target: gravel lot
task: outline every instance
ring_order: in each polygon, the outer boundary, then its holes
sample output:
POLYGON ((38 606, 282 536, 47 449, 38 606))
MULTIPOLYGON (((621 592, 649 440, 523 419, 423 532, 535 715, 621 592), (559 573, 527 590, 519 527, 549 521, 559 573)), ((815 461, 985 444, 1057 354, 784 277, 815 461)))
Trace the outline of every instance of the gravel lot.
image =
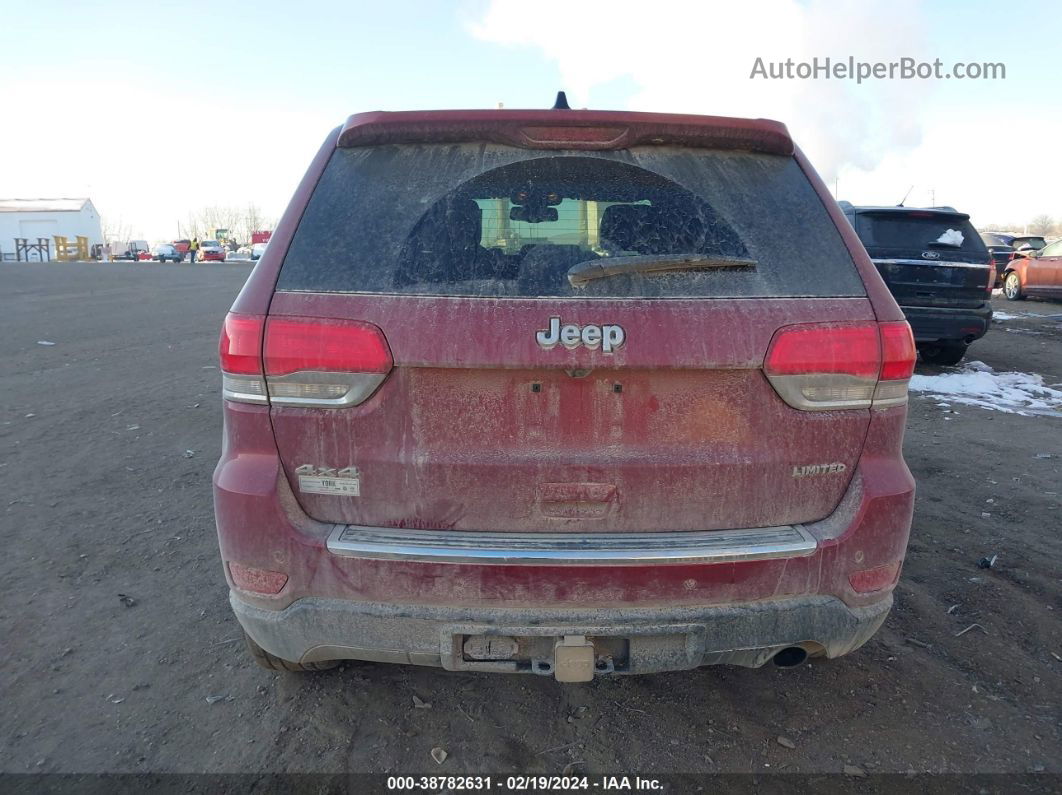
MULTIPOLYGON (((248 264, 6 264, 0 265, 0 508, 2 603, 0 607, 0 770, 7 772, 252 772, 549 773, 609 773, 842 771, 847 764, 871 772, 1062 772, 1062 588, 1062 415, 1022 416, 913 396, 905 453, 920 487, 910 550, 892 615, 876 638, 853 656, 790 670, 717 668, 564 687, 546 678, 459 674, 407 667, 350 664, 320 675, 273 675, 252 665, 228 606, 213 526, 210 477, 221 448, 221 418, 216 343, 220 320, 250 270, 248 264), (437 745, 450 755, 440 768, 429 754, 437 745), (978 559, 999 555, 994 569, 978 569, 978 559), (432 706, 414 709, 414 694, 432 706)), ((971 356, 998 370, 1040 373, 1048 384, 1062 382, 1062 303, 996 303, 1010 315, 971 349, 971 356)))

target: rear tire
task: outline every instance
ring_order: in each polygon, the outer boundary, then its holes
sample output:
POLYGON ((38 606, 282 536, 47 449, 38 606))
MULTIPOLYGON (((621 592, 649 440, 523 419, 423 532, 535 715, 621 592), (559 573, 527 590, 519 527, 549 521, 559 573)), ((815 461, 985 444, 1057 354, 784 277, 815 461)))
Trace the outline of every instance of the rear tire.
POLYGON ((1017 273, 1012 271, 1007 274, 1004 280, 1003 287, 1004 296, 1009 300, 1014 301, 1020 301, 1026 298, 1022 290, 1020 278, 1017 273))
POLYGON ((968 346, 963 343, 940 343, 936 344, 920 346, 918 350, 924 363, 946 366, 956 365, 964 358, 968 346))
POLYGON ((247 648, 254 660, 259 666, 268 670, 287 672, 311 672, 327 670, 337 666, 339 661, 329 661, 305 663, 299 663, 288 661, 271 654, 263 649, 244 631, 244 638, 247 648))

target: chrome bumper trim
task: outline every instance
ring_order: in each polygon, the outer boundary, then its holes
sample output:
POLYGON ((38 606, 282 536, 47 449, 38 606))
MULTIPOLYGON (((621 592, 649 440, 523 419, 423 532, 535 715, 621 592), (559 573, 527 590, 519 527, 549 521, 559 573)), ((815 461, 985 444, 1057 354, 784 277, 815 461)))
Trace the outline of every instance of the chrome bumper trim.
POLYGON ((411 530, 338 525, 329 536, 326 548, 336 556, 366 559, 451 563, 518 565, 628 565, 714 563, 808 556, 817 550, 817 542, 804 528, 797 526, 711 531, 640 533, 517 533, 433 530, 411 530))

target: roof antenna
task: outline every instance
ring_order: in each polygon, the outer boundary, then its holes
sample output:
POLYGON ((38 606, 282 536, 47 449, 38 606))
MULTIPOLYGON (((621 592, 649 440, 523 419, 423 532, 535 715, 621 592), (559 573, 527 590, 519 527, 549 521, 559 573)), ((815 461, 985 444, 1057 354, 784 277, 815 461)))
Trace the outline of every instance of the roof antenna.
POLYGON ((572 110, 567 100, 565 91, 558 91, 555 103, 552 109, 557 110, 572 110))
POLYGON ((912 185, 908 190, 897 206, 899 207, 903 207, 906 200, 910 194, 913 189, 914 185, 912 185))

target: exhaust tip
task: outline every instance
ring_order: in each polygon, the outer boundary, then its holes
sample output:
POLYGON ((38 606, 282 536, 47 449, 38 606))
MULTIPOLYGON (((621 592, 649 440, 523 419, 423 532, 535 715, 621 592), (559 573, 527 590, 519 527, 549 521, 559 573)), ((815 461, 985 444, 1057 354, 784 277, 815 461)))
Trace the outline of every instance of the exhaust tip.
POLYGON ((808 657, 808 653, 804 648, 797 646, 785 648, 777 652, 773 657, 773 661, 776 666, 782 668, 789 668, 796 667, 804 663, 808 657))

